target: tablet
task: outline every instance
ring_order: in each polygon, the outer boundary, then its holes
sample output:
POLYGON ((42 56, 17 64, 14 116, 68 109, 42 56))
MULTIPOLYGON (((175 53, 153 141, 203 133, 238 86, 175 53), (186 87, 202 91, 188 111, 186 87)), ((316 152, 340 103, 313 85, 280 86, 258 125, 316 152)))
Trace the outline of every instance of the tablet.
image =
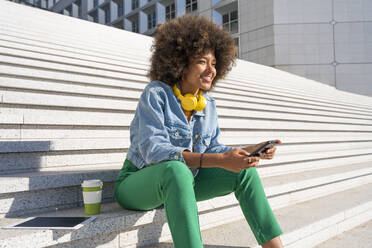
POLYGON ((61 217, 52 216, 48 217, 31 217, 11 225, 2 228, 9 229, 59 229, 76 230, 80 228, 86 224, 93 221, 96 217, 95 216, 87 217, 82 216, 70 217, 61 217))

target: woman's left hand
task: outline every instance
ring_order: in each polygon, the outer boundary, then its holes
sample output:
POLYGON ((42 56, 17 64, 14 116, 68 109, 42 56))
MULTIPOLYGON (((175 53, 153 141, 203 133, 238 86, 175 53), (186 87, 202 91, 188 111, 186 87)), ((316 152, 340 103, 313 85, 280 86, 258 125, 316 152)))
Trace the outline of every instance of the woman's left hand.
POLYGON ((275 145, 274 147, 272 147, 263 151, 261 154, 260 158, 263 159, 267 159, 269 160, 273 158, 276 150, 276 149, 275 145))
MULTIPOLYGON (((275 154, 276 150, 276 148, 277 147, 273 146, 266 149, 262 152, 261 151, 261 155, 260 158, 263 159, 267 159, 269 160, 273 158, 275 154)), ((275 140, 279 143, 277 144, 279 144, 283 143, 279 140, 275 140)), ((263 141, 262 145, 264 143, 263 141)))

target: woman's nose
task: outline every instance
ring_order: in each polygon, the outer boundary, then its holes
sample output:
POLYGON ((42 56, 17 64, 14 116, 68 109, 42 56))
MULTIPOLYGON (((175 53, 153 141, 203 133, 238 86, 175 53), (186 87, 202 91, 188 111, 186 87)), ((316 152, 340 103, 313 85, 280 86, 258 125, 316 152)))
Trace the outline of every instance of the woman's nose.
POLYGON ((212 63, 208 63, 207 66, 208 64, 207 69, 207 71, 210 72, 214 71, 214 67, 213 67, 212 63))

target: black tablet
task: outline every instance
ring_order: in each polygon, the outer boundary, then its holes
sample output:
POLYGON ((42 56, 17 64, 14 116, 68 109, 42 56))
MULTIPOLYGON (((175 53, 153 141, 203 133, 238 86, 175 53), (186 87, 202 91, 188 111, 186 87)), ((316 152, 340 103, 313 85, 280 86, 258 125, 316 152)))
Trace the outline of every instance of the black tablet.
POLYGON ((96 217, 95 216, 87 217, 82 216, 70 217, 61 217, 52 216, 48 217, 31 217, 11 225, 2 228, 9 229, 68 229, 75 230, 80 228, 84 225, 88 223, 93 221, 96 217))

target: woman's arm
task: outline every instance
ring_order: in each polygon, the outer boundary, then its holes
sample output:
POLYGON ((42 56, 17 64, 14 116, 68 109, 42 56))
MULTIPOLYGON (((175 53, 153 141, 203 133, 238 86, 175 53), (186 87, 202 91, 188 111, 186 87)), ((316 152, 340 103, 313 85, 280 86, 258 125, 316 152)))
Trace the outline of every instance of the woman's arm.
POLYGON ((189 167, 199 168, 201 164, 201 168, 208 168, 217 167, 226 169, 234 172, 238 172, 243 169, 257 166, 259 162, 259 157, 247 157, 248 153, 244 150, 235 148, 229 151, 222 153, 204 153, 201 162, 201 155, 203 154, 186 151, 182 151, 182 155, 186 163, 189 167))
MULTIPOLYGON (((249 154, 266 142, 263 142, 256 145, 246 147, 242 149, 236 148, 226 152, 222 153, 204 153, 201 161, 201 153, 194 153, 186 150, 182 152, 183 157, 185 161, 189 167, 200 168, 198 167, 205 168, 218 167, 235 172, 239 172, 240 170, 245 169, 251 167, 256 167, 258 164, 260 159, 271 159, 275 156, 276 147, 274 146, 268 149, 260 155, 262 157, 248 157, 249 154)), ((283 143, 279 140, 277 140, 278 144, 283 143)))

